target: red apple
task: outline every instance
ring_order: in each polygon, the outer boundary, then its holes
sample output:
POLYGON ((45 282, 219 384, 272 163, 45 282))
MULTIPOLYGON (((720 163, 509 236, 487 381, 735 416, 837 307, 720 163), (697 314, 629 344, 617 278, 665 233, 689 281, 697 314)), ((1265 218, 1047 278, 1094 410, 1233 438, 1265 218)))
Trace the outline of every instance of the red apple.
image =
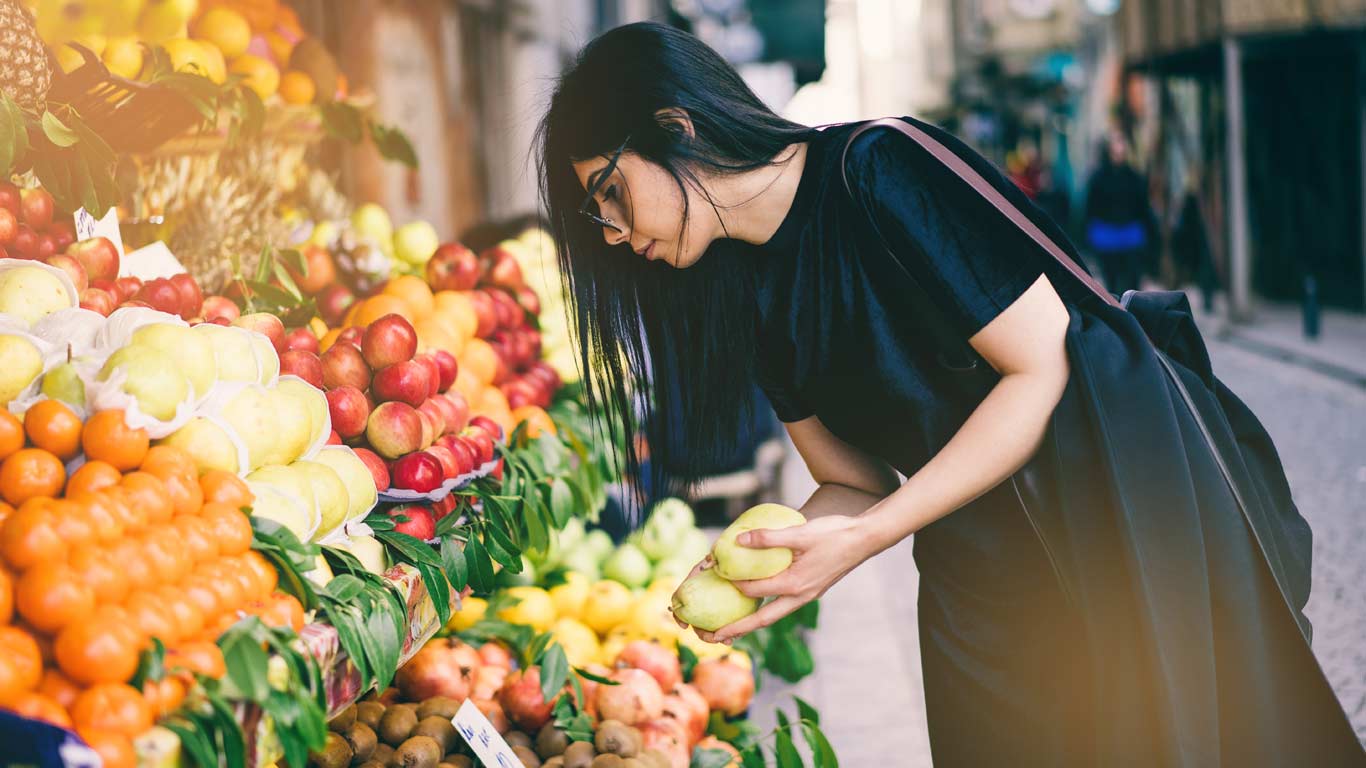
POLYGON ((21 193, 18 187, 7 181, 0 181, 0 209, 6 210, 18 218, 21 205, 21 193))
POLYGON ((11 212, 4 208, 0 208, 0 245, 7 244, 13 242, 19 231, 19 223, 17 217, 11 212))
POLYGON ((107 292, 98 288, 88 288, 80 293, 80 307, 96 312, 101 315, 106 316, 113 312, 117 305, 113 296, 107 292))
POLYGON ((437 364, 440 372, 438 387, 440 392, 446 392, 453 385, 458 373, 458 362, 454 355, 444 349, 439 349, 429 353, 437 364))
POLYGON ((426 367, 414 360, 407 360, 384 367, 375 372, 372 384, 374 394, 382 401, 399 401, 414 407, 420 406, 429 396, 430 386, 430 373, 426 367))
POLYGON ((436 430, 436 424, 432 419, 429 413, 418 411, 419 418, 421 422, 421 433, 420 448, 424 449, 432 445, 438 434, 436 430))
POLYGON ((382 491, 390 488, 390 477, 388 469, 383 459, 370 449, 362 447, 353 448, 353 450, 369 470, 374 480, 376 488, 382 491))
POLYGON ((320 357, 323 364, 323 378, 325 386, 328 390, 344 386, 350 386, 362 392, 370 387, 372 374, 359 349, 351 344, 335 343, 320 357))
POLYGON ((468 429, 458 437, 472 450, 475 467, 481 466, 493 460, 494 456, 493 442, 486 432, 478 429, 468 429))
POLYGON ((555 368, 548 363, 539 360, 532 363, 529 367, 528 374, 542 379, 552 391, 558 390, 562 383, 558 373, 555 368))
POLYGON ((325 444, 330 445, 342 445, 344 444, 339 434, 335 430, 330 430, 328 437, 325 444))
POLYGON ((411 324, 399 314, 390 314, 377 319, 366 328, 362 339, 361 348, 366 361, 375 370, 398 363, 412 360, 417 348, 417 336, 411 324))
POLYGON ((145 302, 152 307, 160 311, 178 315, 180 296, 174 286, 168 279, 158 278, 145 283, 136 295, 136 299, 145 302))
POLYGON ((259 333, 267 337, 277 352, 282 352, 285 348, 284 343, 285 331, 283 323, 278 316, 264 312, 256 312, 240 316, 232 324, 259 333))
POLYGON ((94 237, 71 244, 66 250, 67 254, 75 257, 85 268, 90 280, 117 280, 120 267, 120 257, 117 249, 111 241, 103 237, 94 237))
POLYGON ((435 537, 435 517, 430 509, 422 505, 410 504, 392 508, 387 513, 391 518, 395 518, 396 524, 394 530, 414 537, 422 541, 427 541, 435 537), (397 521, 401 517, 406 517, 407 521, 401 522, 397 521))
POLYGON ((279 355, 279 370, 282 375, 292 375, 297 376, 318 389, 324 389, 323 370, 323 364, 318 355, 309 351, 298 349, 289 349, 279 355))
POLYGON ((452 391, 448 391, 441 396, 448 400, 456 412, 454 418, 447 418, 448 425, 451 425, 455 431, 463 430, 468 424, 470 416, 470 409, 468 403, 463 395, 458 392, 452 391))
POLYGON ((416 355, 413 360, 424 367, 428 371, 429 377, 429 385, 428 398, 440 393, 441 370, 440 366, 430 354, 416 355))
POLYGON ((451 513, 459 506, 459 501, 456 494, 451 493, 430 505, 435 519, 438 522, 451 513))
POLYGON ((335 343, 343 343, 350 344, 360 351, 365 328, 361 326, 352 326, 342 330, 335 341, 335 343))
POLYGON ((365 432, 371 409, 363 393, 355 387, 345 385, 330 390, 326 393, 333 429, 346 438, 357 437, 365 432))
POLYGON ((445 478, 442 465, 438 458, 425 451, 419 451, 402 456, 395 463, 392 472, 394 487, 426 493, 441 486, 445 478))
MULTIPOLYGON (((60 269, 70 277, 75 285, 78 294, 84 292, 89 286, 86 271, 79 261, 70 256, 63 254, 54 254, 46 259, 46 263, 60 269)), ((0 219, 8 212, 0 211, 0 219)))
POLYGON ((301 292, 308 295, 316 295, 336 282, 336 270, 332 257, 326 249, 319 246, 310 244, 304 247, 301 252, 304 260, 305 273, 300 273, 291 268, 286 269, 301 292))
POLYGON ((422 437, 422 420, 415 408, 401 402, 386 402, 381 404, 372 411, 367 421, 366 436, 368 443, 379 455, 390 459, 394 459, 419 449, 422 437))
POLYGON ((44 261, 57 253, 56 240, 51 234, 44 233, 39 235, 38 240, 37 258, 44 261))
POLYGON ((180 299, 180 314, 182 318, 187 319, 199 316, 203 307, 204 297, 201 289, 194 277, 186 272, 171 276, 170 281, 177 291, 180 299))
POLYGON ((501 389, 507 399, 509 408, 515 409, 526 405, 535 404, 540 400, 540 393, 537 387, 523 379, 515 379, 503 385, 501 389))
POLYGON ((39 235, 31 228, 26 225, 21 224, 12 243, 7 248, 14 257, 22 259, 36 259, 39 251, 39 235))
POLYGON ((486 292, 477 290, 470 293, 470 301, 478 320, 475 335, 480 338, 486 338, 498 327, 498 320, 494 301, 489 296, 486 292))
POLYGON ((445 434, 447 430, 446 415, 434 397, 428 397, 418 408, 419 412, 426 415, 432 420, 433 426, 433 440, 445 434))
POLYGON ((59 219, 51 224, 48 229, 48 233, 54 237, 58 253, 63 253, 72 244, 76 241, 76 232, 74 226, 70 221, 63 219, 59 219))
POLYGON ((301 350, 310 352, 314 354, 320 354, 320 341, 308 327, 300 327, 288 332, 285 338, 285 344, 286 350, 301 350))
POLYGON ((501 441, 505 436, 501 426, 489 417, 481 415, 476 415, 469 420, 469 427, 481 429, 494 441, 501 441))
MULTIPOLYGON (((121 301, 125 301, 132 298, 141 290, 143 283, 141 279, 131 276, 120 277, 112 281, 113 290, 115 297, 121 301)), ((105 280, 103 281, 92 281, 92 285, 103 288, 102 283, 107 283, 110 281, 105 280)))
POLYGON ((523 287, 516 290, 516 296, 517 302, 525 311, 533 316, 539 316, 541 309, 541 303, 538 294, 532 289, 528 287, 523 287))
POLYGON ((489 274, 490 282, 509 291, 514 291, 524 286, 524 279, 519 263, 516 258, 511 252, 498 247, 498 253, 489 274))
POLYGON ((220 319, 224 320, 229 324, 240 317, 240 309, 231 299, 220 295, 211 295, 204 299, 201 310, 205 319, 212 322, 220 319))
POLYGON ((490 290, 490 295, 495 303, 500 326, 505 328, 514 329, 519 328, 525 325, 525 312, 512 295, 504 291, 490 290))
POLYGON ((470 445, 459 437, 452 435, 444 438, 440 441, 440 445, 450 451, 457 463, 457 476, 466 474, 472 471, 478 464, 476 455, 470 445))
POLYGON ((424 403, 423 407, 434 408, 440 415, 440 420, 443 426, 440 434, 444 435, 458 431, 453 420, 459 416, 453 404, 445 397, 439 395, 428 398, 424 403))
POLYGON ((442 469, 443 478, 448 479, 456 477, 460 474, 458 461, 452 452, 448 449, 439 445, 434 444, 425 449, 425 453, 429 454, 437 459, 442 469))
POLYGON ((480 268, 478 260, 473 251, 458 243, 447 243, 439 246, 426 266, 426 280, 434 291, 449 290, 461 291, 473 289, 478 280, 480 268))
POLYGON ((329 327, 336 327, 341 325, 346 312, 355 299, 354 294, 344 285, 338 283, 325 287, 316 298, 316 303, 320 315, 329 327))
POLYGON ((43 231, 51 224, 55 211, 55 203, 51 194, 44 189, 36 188, 21 191, 20 216, 30 227, 37 231, 43 231))

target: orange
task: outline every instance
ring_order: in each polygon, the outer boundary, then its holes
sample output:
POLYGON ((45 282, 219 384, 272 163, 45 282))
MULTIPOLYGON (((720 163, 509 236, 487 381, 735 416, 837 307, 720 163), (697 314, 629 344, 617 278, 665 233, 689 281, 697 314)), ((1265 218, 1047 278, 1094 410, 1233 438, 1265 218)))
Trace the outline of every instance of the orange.
POLYGON ((147 453, 149 446, 149 438, 145 430, 127 427, 122 409, 112 409, 95 413, 86 421, 82 434, 82 447, 88 459, 104 461, 125 472, 137 468, 147 453))
POLYGON ((183 643, 169 650, 166 656, 167 670, 184 669, 216 679, 225 675, 225 664, 221 650, 215 643, 204 641, 183 643))
POLYGON ((233 9, 220 5, 208 9, 197 18, 191 28, 193 36, 217 47, 225 58, 232 59, 246 52, 252 33, 251 27, 243 16, 233 9))
POLYGON ((92 492, 108 487, 117 486, 121 478, 121 472, 112 465, 102 460, 88 461, 70 475, 68 480, 66 492, 69 497, 81 492, 92 492))
POLYGON ((29 441, 36 447, 46 450, 64 461, 71 459, 80 451, 82 424, 78 415, 62 401, 49 399, 38 402, 29 408, 24 417, 24 429, 29 441))
POLYGON ((34 448, 24 448, 8 456, 0 465, 0 494, 7 503, 17 506, 31 498, 40 496, 54 497, 60 493, 65 482, 65 467, 55 455, 45 450, 34 448))
POLYGON ((69 563, 82 583, 89 585, 94 594, 97 605, 121 604, 129 592, 129 577, 123 563, 114 559, 111 554, 111 550, 91 545, 87 545, 72 550, 69 559, 69 563))
POLYGON ((72 500, 66 499, 52 499, 47 506, 53 513, 58 533, 70 548, 94 542, 96 538, 96 529, 94 517, 86 507, 72 500))
POLYGON ((316 93, 316 89, 313 80, 308 74, 296 70, 292 70, 285 73, 280 79, 279 92, 283 100, 289 104, 309 104, 313 102, 316 93))
POLYGON ((25 435, 22 421, 6 409, 0 409, 0 461, 22 448, 25 442, 25 435))
POLYGON ((264 624, 274 627, 289 627, 296 633, 301 630, 304 624, 304 609, 297 599, 290 595, 280 592, 276 592, 261 602, 260 609, 257 614, 264 624))
POLYGON ((158 574, 152 567, 144 551, 144 541, 139 537, 130 536, 110 544, 106 550, 112 560, 117 564, 125 576, 129 590, 145 589, 156 585, 158 574))
POLYGON ((173 677, 165 677, 158 681, 146 680, 143 687, 143 696, 151 709, 154 718, 158 718, 176 710, 184 700, 185 692, 185 686, 182 681, 173 677))
POLYGON ((505 395, 498 388, 490 386, 484 389, 479 399, 470 403, 472 413, 489 417, 501 426, 505 434, 509 434, 515 423, 505 395))
POLYGON ((16 570, 23 570, 37 563, 65 559, 69 544, 60 536, 57 520, 46 500, 37 499, 22 506, 9 516, 0 532, 0 553, 10 567, 16 570))
POLYGON ((445 290, 436 293, 434 297, 434 308, 436 313, 449 319, 459 334, 466 339, 473 338, 478 327, 478 316, 470 299, 468 292, 460 291, 445 290))
POLYGON ((148 525, 156 525, 168 522, 173 516, 173 503, 167 491, 165 483, 155 475, 146 472, 136 471, 125 475, 119 486, 129 493, 128 503, 133 506, 137 506, 146 512, 148 525))
POLYGON ((14 602, 14 583, 7 571, 0 570, 0 626, 9 624, 13 616, 14 602))
POLYGON ((49 696, 36 692, 30 691, 22 694, 9 702, 5 708, 17 714, 30 719, 44 721, 65 728, 72 727, 72 721, 65 708, 49 696))
POLYGON ((168 645, 176 643, 182 638, 183 630, 175 625, 175 614, 162 600, 159 594, 153 591, 138 591, 129 595, 123 605, 130 615, 133 623, 140 632, 150 637, 159 638, 163 643, 168 645))
POLYGON ((6 626, 0 628, 0 705, 4 704, 22 692, 34 689, 40 681, 42 674, 42 658, 38 645, 33 636, 16 627, 6 626))
POLYGON ((126 611, 110 611, 106 613, 99 613, 86 620, 70 624, 57 635, 54 645, 55 659, 60 670, 78 684, 116 683, 128 680, 136 671, 138 663, 140 638, 135 629, 129 625, 130 619, 126 611))
POLYGON ((465 344, 464 338, 457 332, 449 321, 437 315, 420 317, 413 323, 419 342, 419 350, 424 351, 444 350, 458 357, 463 351, 465 344))
POLYGON ((15 510, 15 508, 0 500, 0 526, 3 526, 4 523, 15 510))
POLYGON ((196 478, 177 475, 167 475, 163 480, 168 499, 171 503, 173 515, 178 516, 192 515, 199 512, 203 504, 203 494, 196 478))
POLYGON ((165 585, 156 589, 155 593, 164 603, 170 612, 177 627, 180 631, 181 637, 190 637, 196 635, 202 631, 205 621, 205 616, 195 604, 191 602, 180 587, 172 585, 165 585))
POLYGON ((389 314, 398 314, 411 323, 415 317, 406 301, 396 296, 382 293, 365 299, 356 303, 357 310, 353 320, 348 321, 346 325, 354 325, 367 326, 382 317, 389 314))
POLYGON ((413 317, 424 317, 432 313, 434 306, 434 298, 431 290, 422 278, 412 275, 398 275, 387 282, 382 290, 381 295, 394 296, 402 300, 411 311, 413 317))
POLYGON ((188 575, 192 567, 189 552, 185 549, 178 533, 174 528, 153 528, 142 535, 143 553, 155 577, 154 583, 159 584, 177 583, 188 575))
POLYGON ((82 689, 55 668, 47 668, 44 672, 40 682, 37 687, 38 692, 49 697, 63 708, 69 710, 82 689))
POLYGON ((122 733, 93 729, 81 729, 78 733, 82 739, 100 757, 103 768, 136 768, 138 761, 131 737, 122 733))
POLYGON ((237 508, 248 507, 254 502, 254 496, 244 480, 232 473, 222 470, 211 470, 198 478, 204 502, 221 502, 229 504, 237 508))
POLYGON ((121 522, 124 528, 124 533, 129 535, 139 533, 147 527, 149 521, 147 510, 143 507, 136 503, 137 496, 121 486, 104 489, 101 493, 104 503, 109 506, 116 519, 121 522))
POLYGON ((158 445, 150 448, 139 466, 140 471, 151 473, 163 479, 173 476, 184 476, 197 479, 197 472, 195 463, 184 451, 173 446, 165 445, 158 445))
POLYGON ((533 439, 543 434, 557 435, 557 430, 553 421, 545 410, 535 405, 525 405, 511 410, 511 416, 514 424, 527 423, 527 436, 533 439))
POLYGON ((125 735, 131 738, 140 735, 153 725, 151 708, 138 690, 124 683, 100 683, 92 686, 78 696, 71 709, 71 718, 77 728, 84 729, 106 730, 125 735))
POLYGON ((267 100, 277 91, 280 80, 279 70, 273 63, 259 56, 252 54, 244 54, 235 58, 228 68, 230 73, 244 75, 243 84, 257 93, 262 100, 267 100))
POLYGON ((243 583, 236 578, 234 566, 229 558, 220 558, 212 563, 199 567, 196 571, 209 577, 207 586, 216 596, 220 610, 216 614, 229 614, 238 610, 245 605, 248 595, 243 583))
POLYGON ((188 603, 202 616, 205 625, 212 621, 216 621, 218 616, 229 607, 222 604, 218 593, 213 587, 213 577, 196 571, 179 584, 180 588, 188 603))
POLYGON ((334 343, 344 329, 340 328, 334 328, 327 331, 320 339, 320 352, 326 352, 334 343))
POLYGON ((274 591, 278 583, 278 573, 273 565, 262 555, 258 551, 252 550, 242 555, 242 560, 246 567, 255 576, 256 588, 252 593, 254 597, 261 597, 274 591))
POLYGON ((125 531, 123 512, 112 498, 102 493, 82 492, 75 494, 68 493, 68 500, 82 509, 90 522, 95 539, 102 543, 107 543, 122 537, 125 531))
POLYGON ((224 555, 240 555, 249 550, 252 540, 252 530, 249 518, 242 511, 220 503, 206 505, 200 515, 211 523, 220 553, 224 555))
POLYGON ((457 377, 451 388, 464 397, 467 403, 473 403, 478 400, 485 385, 476 378, 474 374, 465 369, 462 363, 458 363, 457 377))
POLYGON ((81 581, 76 570, 66 563, 52 561, 35 565, 21 576, 15 586, 15 608, 27 623, 39 631, 51 634, 86 618, 95 609, 95 593, 91 586, 81 581))
POLYGON ((215 529, 209 521, 199 515, 185 515, 174 518, 172 525, 177 532, 183 546, 193 563, 197 564, 214 559, 219 555, 219 545, 213 534, 215 529))
POLYGON ((459 371, 468 371, 482 384, 486 386, 492 384, 497 374, 500 363, 497 353, 489 343, 481 339, 473 338, 467 341, 464 349, 458 359, 459 371))

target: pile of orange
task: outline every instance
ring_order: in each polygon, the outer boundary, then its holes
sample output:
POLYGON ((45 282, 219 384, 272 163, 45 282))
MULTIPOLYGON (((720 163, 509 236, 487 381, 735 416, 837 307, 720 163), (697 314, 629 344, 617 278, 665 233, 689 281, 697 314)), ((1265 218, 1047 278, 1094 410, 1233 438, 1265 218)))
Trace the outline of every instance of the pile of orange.
POLYGON ((177 448, 150 445, 145 431, 127 427, 122 410, 99 411, 83 423, 70 408, 55 400, 34 405, 21 420, 0 409, 0 646, 0 707, 75 729, 119 755, 154 719, 180 705, 189 672, 221 677, 225 664, 214 639, 247 612, 273 625, 303 626, 303 609, 295 598, 276 591, 277 572, 260 554, 251 550, 252 529, 245 509, 254 500, 244 480, 223 471, 199 476, 190 458, 177 448), (127 684, 154 636, 168 648, 167 667, 177 674, 137 690, 127 684), (67 477, 66 462, 83 453, 86 461, 67 477))

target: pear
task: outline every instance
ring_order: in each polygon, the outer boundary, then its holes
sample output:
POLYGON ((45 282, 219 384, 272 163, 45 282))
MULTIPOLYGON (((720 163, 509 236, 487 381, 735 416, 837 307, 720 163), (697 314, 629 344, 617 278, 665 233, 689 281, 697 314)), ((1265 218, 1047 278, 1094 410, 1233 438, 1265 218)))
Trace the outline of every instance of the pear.
POLYGON ((377 502, 378 498, 373 476, 365 464, 348 446, 323 446, 311 460, 330 467, 335 471, 346 487, 350 504, 346 517, 347 521, 363 518, 377 502))
POLYGON ((220 425, 204 417, 196 417, 184 426, 157 443, 181 449, 193 460, 200 474, 213 470, 222 470, 235 474, 240 471, 238 448, 233 436, 220 425))
POLYGON ((83 408, 86 402, 84 381, 80 376, 75 364, 68 362, 57 365, 48 371, 44 376, 41 387, 41 393, 46 397, 64 402, 74 407, 83 408))
POLYGON ((252 507, 252 516, 271 520, 285 527, 301 540, 305 540, 316 526, 316 511, 306 506, 304 502, 284 489, 263 483, 248 482, 255 496, 252 507))
POLYGON ((270 403, 276 418, 269 448, 264 455, 264 464, 288 464, 300 458, 311 445, 312 432, 311 417, 308 410, 300 406, 291 396, 276 390, 265 390, 264 396, 270 403))
POLYGON ((602 570, 604 576, 633 588, 643 587, 650 579, 652 567, 650 561, 638 547, 628 542, 623 544, 604 562, 602 570))
POLYGON ((300 502, 310 523, 315 526, 318 518, 318 505, 313 484, 309 477, 289 466, 275 465, 266 465, 248 474, 245 478, 255 493, 259 486, 269 486, 292 497, 300 502))
POLYGON ((387 557, 385 547, 372 535, 351 535, 345 541, 337 543, 340 547, 348 550, 355 556, 368 571, 377 575, 383 574, 387 569, 387 557))
POLYGON ((755 612, 759 608, 760 600, 746 596, 731 583, 717 574, 715 568, 704 570, 685 580, 673 594, 671 603, 672 611, 677 618, 693 627, 707 631, 715 631, 755 612))
POLYGON ((724 530, 712 550, 716 563, 715 569, 721 577, 730 580, 752 580, 772 577, 792 565, 792 551, 784 546, 759 549, 744 547, 735 542, 739 534, 756 529, 780 529, 804 524, 806 520, 800 512, 780 504, 760 504, 744 512, 729 526, 724 530))
POLYGON ((37 346, 29 339, 16 335, 0 335, 0 360, 4 360, 4 365, 0 367, 0 405, 6 404, 21 394, 43 371, 43 357, 37 346))
POLYGON ((192 331, 189 327, 168 323, 153 323, 136 329, 131 336, 131 344, 160 350, 174 357, 193 387, 196 398, 204 398, 217 380, 217 365, 212 345, 207 337, 192 331))
POLYGON ((314 539, 321 538, 335 529, 347 519, 350 508, 349 494, 346 486, 336 471, 328 465, 312 461, 300 460, 293 463, 291 468, 304 474, 312 485, 321 517, 319 527, 315 534, 314 539))
POLYGON ((295 406, 307 411, 310 427, 310 435, 306 445, 311 446, 323 443, 331 429, 328 405, 325 394, 320 390, 300 379, 293 377, 281 377, 276 386, 276 392, 291 399, 295 406))
POLYGON ((260 371, 253 348, 250 341, 251 337, 244 331, 217 325, 212 323, 204 323, 192 327, 192 331, 207 338, 214 354, 217 380, 231 382, 255 382, 259 380, 260 371))
POLYGON ((148 415, 161 421, 167 421, 175 417, 178 405, 186 399, 190 392, 190 384, 173 356, 159 350, 141 346, 127 346, 114 352, 108 359, 98 375, 99 380, 106 381, 117 371, 127 377, 120 388, 136 399, 141 410, 148 415))
POLYGON ((587 533, 581 546, 591 552, 600 562, 613 552, 614 546, 611 537, 605 530, 595 529, 587 533))
POLYGON ((47 315, 73 306, 72 295, 56 269, 47 266, 27 265, 0 272, 0 312, 15 315, 23 319, 29 325, 47 315))
POLYGON ((253 333, 250 337, 251 344, 257 360, 259 376, 258 383, 265 385, 273 384, 279 374, 279 356, 270 340, 261 334, 253 333))
POLYGON ((233 430, 246 445, 248 460, 248 469, 255 469, 272 463, 267 459, 275 454, 279 419, 274 402, 262 388, 250 386, 243 389, 227 401, 221 411, 221 417, 233 430))

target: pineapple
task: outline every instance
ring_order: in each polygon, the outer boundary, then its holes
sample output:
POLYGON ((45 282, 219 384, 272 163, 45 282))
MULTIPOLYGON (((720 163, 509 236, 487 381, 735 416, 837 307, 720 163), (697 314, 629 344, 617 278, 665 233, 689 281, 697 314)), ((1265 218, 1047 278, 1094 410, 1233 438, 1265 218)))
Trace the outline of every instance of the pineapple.
POLYGON ((20 0, 0 0, 0 90, 6 93, 22 108, 35 111, 43 111, 51 79, 51 75, 43 42, 37 34, 33 17, 20 0))

